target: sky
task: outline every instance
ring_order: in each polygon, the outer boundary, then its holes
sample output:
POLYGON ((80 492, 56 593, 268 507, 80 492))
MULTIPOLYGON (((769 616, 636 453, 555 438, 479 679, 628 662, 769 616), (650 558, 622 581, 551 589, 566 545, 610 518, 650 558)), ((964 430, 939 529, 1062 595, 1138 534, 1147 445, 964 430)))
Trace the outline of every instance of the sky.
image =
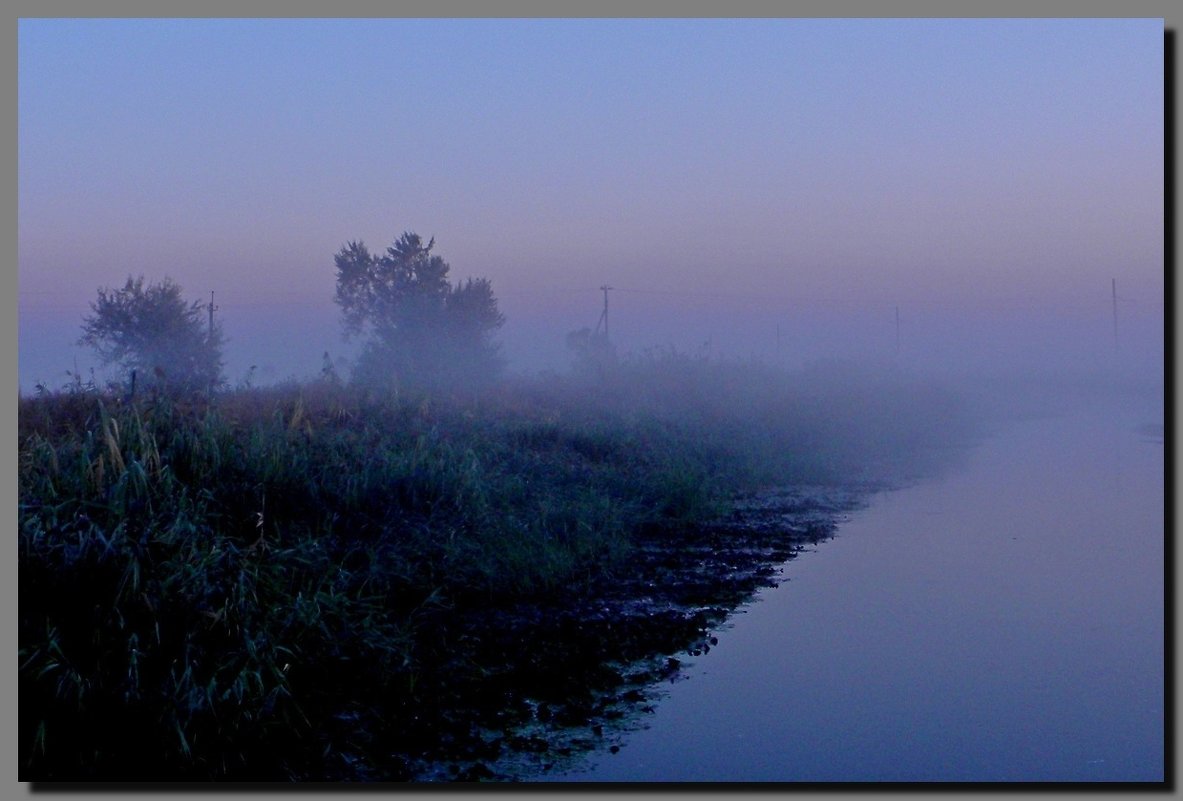
POLYGON ((324 352, 345 365, 357 347, 342 341, 332 256, 351 239, 381 251, 406 230, 433 238, 456 278, 488 277, 507 319, 501 338, 512 368, 564 368, 566 332, 597 323, 609 284, 611 334, 624 351, 659 347, 796 364, 830 356, 1093 367, 1114 357, 1162 372, 1164 310, 1164 91, 1163 20, 21 20, 19 24, 19 369, 22 392, 40 382, 52 388, 98 363, 74 343, 99 287, 121 286, 129 274, 177 281, 194 301, 215 298, 231 383, 300 377, 320 370, 324 352), (1119 340, 1114 345, 1112 281, 1118 290, 1119 340))

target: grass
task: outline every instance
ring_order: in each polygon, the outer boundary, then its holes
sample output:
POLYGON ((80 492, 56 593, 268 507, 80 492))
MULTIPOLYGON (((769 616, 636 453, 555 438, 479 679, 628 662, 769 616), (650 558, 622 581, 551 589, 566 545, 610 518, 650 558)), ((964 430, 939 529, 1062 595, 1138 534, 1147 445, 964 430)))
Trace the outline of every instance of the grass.
POLYGON ((22 779, 328 779, 361 777, 374 752, 414 730, 422 708, 440 701, 425 691, 451 652, 449 617, 478 606, 581 590, 594 580, 628 569, 632 539, 640 530, 663 531, 675 543, 679 530, 722 513, 735 492, 768 484, 890 479, 919 466, 962 426, 954 399, 895 375, 868 377, 821 369, 794 376, 745 365, 652 354, 625 362, 599 382, 560 378, 509 380, 477 397, 400 397, 353 392, 330 381, 228 392, 209 404, 157 396, 128 403, 86 387, 21 399, 19 416, 20 728, 22 779))

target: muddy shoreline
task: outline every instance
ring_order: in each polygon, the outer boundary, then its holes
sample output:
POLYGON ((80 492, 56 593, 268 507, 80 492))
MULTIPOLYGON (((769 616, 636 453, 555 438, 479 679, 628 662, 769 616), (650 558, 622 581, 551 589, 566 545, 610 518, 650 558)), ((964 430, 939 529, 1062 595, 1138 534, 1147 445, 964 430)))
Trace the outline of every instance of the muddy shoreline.
POLYGON ((571 763, 591 751, 616 749, 623 734, 643 723, 668 683, 680 679, 685 661, 709 651, 716 641, 712 633, 759 589, 780 583, 780 566, 803 550, 831 537, 845 514, 863 505, 868 495, 882 487, 790 487, 737 499, 728 517, 697 527, 642 531, 627 569, 599 581, 579 597, 560 595, 510 606, 476 608, 441 619, 436 635, 448 654, 425 671, 416 695, 422 702, 382 733, 382 723, 374 720, 369 748, 391 755, 388 762, 341 754, 352 779, 370 781, 528 781, 571 763))

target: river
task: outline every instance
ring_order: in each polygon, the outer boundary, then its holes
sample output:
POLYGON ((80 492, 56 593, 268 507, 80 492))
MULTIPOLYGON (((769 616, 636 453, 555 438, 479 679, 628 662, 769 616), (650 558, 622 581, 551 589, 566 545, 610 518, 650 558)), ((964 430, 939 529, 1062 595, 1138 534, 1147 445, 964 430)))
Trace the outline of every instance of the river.
POLYGON ((671 685, 643 727, 626 735, 618 753, 599 752, 571 770, 545 778, 562 781, 1162 781, 1164 774, 1164 447, 1158 408, 1122 409, 1099 402, 1056 417, 1011 423, 975 447, 957 468, 913 486, 877 495, 839 527, 837 537, 785 564, 782 586, 762 592, 718 634, 718 645, 688 668, 688 679, 671 685))

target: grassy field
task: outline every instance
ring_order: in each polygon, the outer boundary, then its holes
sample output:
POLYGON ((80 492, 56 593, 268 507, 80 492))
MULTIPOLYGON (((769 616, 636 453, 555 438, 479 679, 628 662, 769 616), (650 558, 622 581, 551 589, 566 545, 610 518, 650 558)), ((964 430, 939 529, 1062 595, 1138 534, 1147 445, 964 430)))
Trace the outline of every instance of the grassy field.
POLYGON ((797 483, 898 482, 924 472, 969 431, 956 399, 934 386, 892 372, 872 374, 835 366, 791 374, 751 365, 658 354, 632 359, 595 381, 565 376, 507 380, 482 392, 437 397, 376 395, 325 381, 222 393, 210 403, 146 396, 129 401, 87 387, 22 399, 19 407, 20 759, 21 779, 347 779, 384 731, 396 731, 439 700, 422 689, 453 647, 448 620, 467 609, 582 590, 628 567, 636 533, 662 531, 675 548, 680 531, 721 514, 736 492, 797 483))

